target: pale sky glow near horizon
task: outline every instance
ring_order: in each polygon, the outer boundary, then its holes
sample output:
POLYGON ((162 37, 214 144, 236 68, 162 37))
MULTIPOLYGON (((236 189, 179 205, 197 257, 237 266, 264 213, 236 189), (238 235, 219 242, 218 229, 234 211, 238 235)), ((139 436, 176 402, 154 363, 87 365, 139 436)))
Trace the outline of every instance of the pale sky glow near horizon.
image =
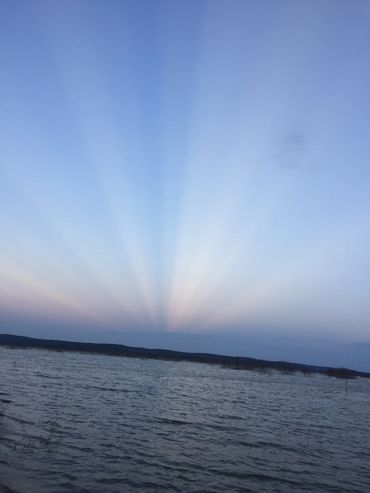
POLYGON ((321 337, 334 341, 370 342, 370 2, 365 0, 98 1, 0 1, 0 300, 1 332, 32 333, 27 327, 46 326, 51 339, 60 325, 79 334, 134 331, 217 335, 259 333, 288 336, 321 337))

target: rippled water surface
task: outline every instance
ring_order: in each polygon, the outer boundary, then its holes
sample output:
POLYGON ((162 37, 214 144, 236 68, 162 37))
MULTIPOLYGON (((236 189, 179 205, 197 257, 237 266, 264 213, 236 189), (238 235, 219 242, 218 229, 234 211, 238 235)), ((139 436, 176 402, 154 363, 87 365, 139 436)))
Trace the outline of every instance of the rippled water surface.
POLYGON ((123 358, 97 355, 0 348, 0 398, 11 400, 4 417, 0 417, 0 483, 19 493, 112 492, 299 492, 370 493, 370 380, 349 381, 347 393, 344 381, 321 376, 267 374, 226 369, 216 366, 123 358))

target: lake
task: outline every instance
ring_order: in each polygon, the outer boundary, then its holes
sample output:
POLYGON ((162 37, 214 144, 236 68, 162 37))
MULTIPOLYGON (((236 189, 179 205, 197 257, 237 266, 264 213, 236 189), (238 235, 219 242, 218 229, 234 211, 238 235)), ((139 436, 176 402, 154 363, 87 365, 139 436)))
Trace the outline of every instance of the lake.
POLYGON ((233 370, 204 364, 134 359, 110 356, 0 347, 0 399, 11 400, 0 420, 0 484, 17 493, 71 493, 156 492, 299 492, 368 493, 370 489, 370 380, 349 380, 347 392, 345 381, 320 375, 284 375, 277 372, 270 373, 233 370))

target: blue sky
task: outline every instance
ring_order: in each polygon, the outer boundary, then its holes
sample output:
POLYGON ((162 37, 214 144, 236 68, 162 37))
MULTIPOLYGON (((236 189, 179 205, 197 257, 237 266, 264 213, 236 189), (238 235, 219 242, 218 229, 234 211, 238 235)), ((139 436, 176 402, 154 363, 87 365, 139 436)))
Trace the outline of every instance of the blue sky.
POLYGON ((34 334, 41 329, 51 337, 72 334, 82 338, 138 333, 204 334, 208 337, 255 337, 321 338, 338 343, 370 342, 370 135, 370 9, 368 1, 174 1, 2 1, 0 8, 0 145, 0 300, 1 330, 34 334))

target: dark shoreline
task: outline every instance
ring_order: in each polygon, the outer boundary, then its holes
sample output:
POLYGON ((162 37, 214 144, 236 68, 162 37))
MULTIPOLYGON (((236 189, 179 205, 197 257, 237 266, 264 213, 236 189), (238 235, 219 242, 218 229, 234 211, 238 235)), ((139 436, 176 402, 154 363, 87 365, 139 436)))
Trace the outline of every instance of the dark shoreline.
POLYGON ((238 370, 276 370, 288 374, 298 372, 305 374, 321 374, 333 377, 351 379, 359 377, 370 378, 370 373, 343 368, 338 368, 326 367, 279 361, 273 361, 244 357, 228 356, 206 353, 193 353, 162 349, 155 349, 141 348, 115 344, 109 344, 74 342, 68 341, 40 339, 7 334, 0 334, 0 346, 5 346, 13 348, 35 348, 62 352, 62 351, 87 353, 136 358, 152 359, 172 361, 186 361, 198 363, 214 364, 238 370))

